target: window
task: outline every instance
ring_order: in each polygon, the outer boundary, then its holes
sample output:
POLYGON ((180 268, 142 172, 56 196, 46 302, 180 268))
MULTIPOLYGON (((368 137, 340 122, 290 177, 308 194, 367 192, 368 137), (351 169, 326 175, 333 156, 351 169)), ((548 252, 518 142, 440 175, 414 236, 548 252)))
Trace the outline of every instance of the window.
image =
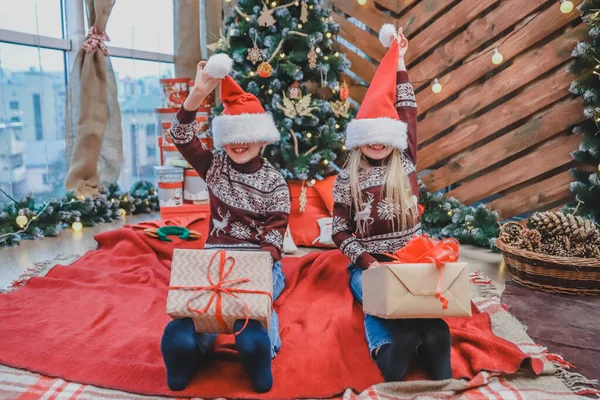
POLYGON ((10 106, 9 104, 10 110, 19 110, 19 102, 17 101, 10 101, 10 106))
POLYGON ((63 38, 61 0, 0 0, 0 26, 2 29, 37 35, 59 38, 63 38))
POLYGON ((39 93, 35 93, 33 96, 33 105, 35 124, 35 128, 36 140, 40 141, 44 139, 43 130, 42 115, 41 102, 41 98, 39 93))
POLYGON ((153 160, 157 162, 156 158, 157 152, 156 125, 155 122, 150 124, 146 125, 146 156, 149 162, 153 160))

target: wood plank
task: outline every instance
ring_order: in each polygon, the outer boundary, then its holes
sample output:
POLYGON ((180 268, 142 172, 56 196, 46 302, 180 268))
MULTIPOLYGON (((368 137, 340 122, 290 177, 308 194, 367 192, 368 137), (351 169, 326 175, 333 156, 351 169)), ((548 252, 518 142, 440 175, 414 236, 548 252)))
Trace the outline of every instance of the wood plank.
POLYGON ((404 34, 409 38, 413 37, 413 33, 419 29, 435 17, 448 6, 448 0, 428 0, 426 1, 422 1, 413 8, 405 15, 399 18, 399 27, 403 27, 404 34))
POLYGON ((474 21, 469 27, 447 43, 437 49, 428 57, 415 66, 409 68, 413 82, 423 82, 427 84, 448 67, 460 61, 486 42, 536 10, 541 5, 548 0, 534 0, 525 2, 517 0, 504 0, 496 10, 474 21))
POLYGON ((406 55, 407 64, 433 48, 453 33, 475 18, 482 12, 500 0, 462 0, 460 3, 451 9, 412 39, 410 48, 406 55))
POLYGON ((466 204, 471 204, 479 199, 482 199, 534 178, 546 172, 573 162, 570 153, 578 148, 582 139, 581 135, 561 135, 543 144, 535 150, 512 162, 485 175, 468 182, 449 192, 447 196, 453 196, 466 204))
POLYGON ((466 151, 455 157, 444 166, 421 178, 430 191, 436 191, 455 183, 494 165, 563 131, 568 127, 585 119, 582 112, 583 105, 581 99, 574 99, 570 98, 556 104, 550 109, 536 116, 515 130, 492 141, 472 151, 466 151))
POLYGON ((412 4, 418 0, 375 0, 375 2, 389 10, 395 13, 399 13, 401 11, 406 7, 412 4))
MULTIPOLYGON (((513 58, 542 39, 558 30, 576 18, 580 18, 578 13, 564 14, 558 11, 553 6, 542 12, 531 21, 506 39, 499 49, 504 56, 505 62, 513 58)), ((435 94, 430 90, 423 90, 417 96, 419 107, 419 113, 425 112, 431 108, 459 91, 497 67, 490 60, 493 48, 497 45, 491 46, 478 57, 454 70, 440 79, 444 89, 441 93, 435 94)), ((525 2, 520 4, 524 6, 525 2)))
POLYGON ((370 82, 376 71, 377 67, 373 64, 360 56, 346 47, 339 43, 338 43, 340 50, 344 52, 349 61, 352 63, 351 68, 352 72, 364 80, 370 82))
POLYGON ((501 220, 522 214, 528 211, 537 210, 549 204, 552 204, 570 197, 571 193, 569 187, 573 179, 570 172, 566 171, 559 174, 514 192, 508 194, 487 204, 488 208, 498 212, 501 220))
POLYGON ((350 16, 353 17, 367 25, 368 27, 378 33, 383 23, 390 23, 395 24, 396 20, 392 17, 376 9, 372 1, 368 1, 365 5, 360 5, 357 1, 351 0, 331 0, 330 2, 333 7, 350 16))
MULTIPOLYGON (((561 68, 545 79, 540 80, 529 86, 519 95, 484 114, 474 119, 465 121, 457 126, 453 131, 419 150, 417 169, 421 170, 429 168, 447 158, 469 147, 504 128, 530 115, 568 95, 568 89, 573 80, 573 76, 561 68)), ((418 129, 423 130, 420 124, 418 129)))
POLYGON ((386 55, 386 50, 379 42, 378 38, 348 21, 347 19, 336 13, 332 13, 335 22, 339 24, 340 28, 340 36, 357 47, 366 54, 379 62, 386 55))
POLYGON ((459 98, 440 109, 430 113, 420 122, 419 127, 420 134, 419 141, 421 143, 434 137, 443 131, 503 97, 516 90, 563 63, 571 57, 571 52, 578 41, 585 39, 588 30, 585 24, 581 24, 576 28, 568 31, 551 42, 540 48, 535 48, 518 56, 510 67, 483 83, 465 90, 459 98))

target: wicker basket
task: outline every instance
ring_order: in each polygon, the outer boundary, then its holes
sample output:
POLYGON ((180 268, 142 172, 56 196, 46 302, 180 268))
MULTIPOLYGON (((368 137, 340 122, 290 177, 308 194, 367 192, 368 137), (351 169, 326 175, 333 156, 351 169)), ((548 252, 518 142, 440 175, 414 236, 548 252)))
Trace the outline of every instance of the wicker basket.
MULTIPOLYGON (((551 256, 517 248, 504 243, 498 239, 496 245, 501 250, 511 278, 515 281, 525 286, 550 292, 575 295, 600 295, 600 259, 594 258, 583 258, 551 256)), ((509 222, 502 227, 512 224, 518 224, 514 222, 509 222)))

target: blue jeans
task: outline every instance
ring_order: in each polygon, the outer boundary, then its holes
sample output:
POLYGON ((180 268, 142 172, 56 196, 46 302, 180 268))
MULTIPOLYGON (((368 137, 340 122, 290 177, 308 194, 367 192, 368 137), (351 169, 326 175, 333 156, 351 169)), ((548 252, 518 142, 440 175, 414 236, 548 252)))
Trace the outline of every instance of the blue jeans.
MULTIPOLYGON (((271 356, 274 358, 282 345, 279 333, 279 324, 278 317, 274 309, 272 312, 271 322, 268 334, 271 344, 271 356)), ((280 296, 285 286, 285 277, 282 270, 282 263, 278 261, 273 264, 272 275, 273 273, 273 302, 280 296)), ((196 342, 200 349, 204 354, 212 349, 213 344, 218 334, 199 333, 195 332, 196 342)))
MULTIPOLYGON (((366 314, 365 315, 364 322, 366 339, 371 357, 373 357, 375 349, 387 344, 392 344, 393 328, 393 320, 389 320, 366 314)), ((352 263, 347 267, 350 275, 350 289, 356 299, 362 304, 362 289, 363 285, 362 280, 362 274, 363 270, 359 267, 352 263)))

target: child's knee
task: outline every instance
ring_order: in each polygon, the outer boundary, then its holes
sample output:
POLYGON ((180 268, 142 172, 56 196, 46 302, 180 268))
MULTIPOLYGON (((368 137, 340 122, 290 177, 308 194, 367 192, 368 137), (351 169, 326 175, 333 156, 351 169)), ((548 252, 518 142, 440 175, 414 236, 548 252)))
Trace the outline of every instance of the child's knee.
POLYGON ((436 319, 431 321, 424 330, 422 340, 424 344, 429 346, 444 347, 450 347, 451 343, 451 336, 449 328, 445 321, 440 319, 436 319))

